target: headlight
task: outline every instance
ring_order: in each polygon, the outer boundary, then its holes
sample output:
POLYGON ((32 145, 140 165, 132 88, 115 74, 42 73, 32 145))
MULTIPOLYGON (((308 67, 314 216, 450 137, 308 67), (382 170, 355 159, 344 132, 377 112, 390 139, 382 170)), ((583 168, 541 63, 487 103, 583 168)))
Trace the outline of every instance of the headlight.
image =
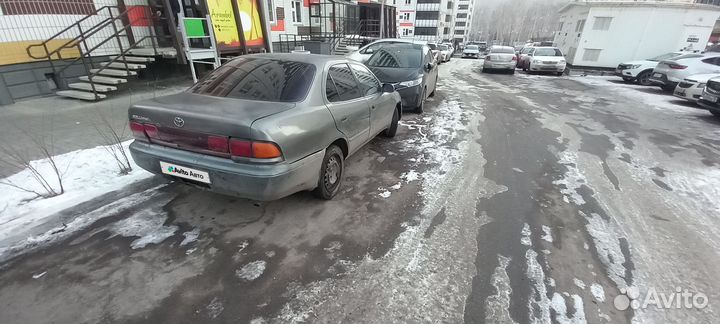
POLYGON ((636 69, 641 67, 641 65, 639 64, 635 65, 631 65, 630 68, 631 69, 636 69))
POLYGON ((699 83, 697 86, 697 88, 704 88, 706 84, 704 83, 699 83))
POLYGON ((401 82, 397 85, 404 87, 412 87, 420 85, 422 82, 423 76, 421 75, 418 79, 407 81, 401 82))
POLYGON ((560 59, 559 64, 564 64, 567 62, 565 60, 561 60, 560 59))
POLYGON ((540 60, 533 60, 532 63, 539 64, 543 62, 540 60))

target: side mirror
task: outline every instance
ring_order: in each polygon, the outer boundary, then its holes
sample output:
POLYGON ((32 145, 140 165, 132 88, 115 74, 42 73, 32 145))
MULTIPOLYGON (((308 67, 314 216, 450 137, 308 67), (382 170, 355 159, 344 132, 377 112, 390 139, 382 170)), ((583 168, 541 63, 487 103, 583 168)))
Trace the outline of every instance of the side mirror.
POLYGON ((433 63, 427 63, 426 68, 425 66, 426 70, 428 70, 429 71, 433 69, 434 65, 433 63))
POLYGON ((393 84, 387 83, 385 83, 381 86, 383 94, 384 93, 390 93, 395 92, 395 88, 393 84))

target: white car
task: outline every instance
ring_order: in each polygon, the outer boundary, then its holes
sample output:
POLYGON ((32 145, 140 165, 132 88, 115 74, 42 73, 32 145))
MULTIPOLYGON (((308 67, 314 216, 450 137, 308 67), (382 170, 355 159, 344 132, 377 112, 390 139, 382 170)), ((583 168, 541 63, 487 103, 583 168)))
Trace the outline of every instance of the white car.
POLYGON ((720 76, 720 74, 699 74, 697 75, 693 75, 686 78, 677 85, 673 93, 674 96, 694 102, 697 102, 700 98, 707 82, 711 78, 720 76))
POLYGON ((517 59, 514 48, 507 46, 492 46, 484 59, 482 71, 484 74, 486 71, 497 70, 505 71, 509 73, 514 74, 516 69, 517 59))
POLYGON ((642 85, 648 85, 652 84, 649 80, 653 70, 661 60, 666 60, 673 59, 688 53, 680 52, 671 52, 645 60, 624 62, 618 65, 615 71, 615 74, 627 82, 636 82, 642 85))
POLYGON ((686 54, 671 60, 665 60, 658 63, 653 72, 650 78, 651 82, 666 91, 671 91, 684 79, 692 75, 712 73, 720 73, 720 52, 708 52, 703 54, 686 54))
POLYGON ((440 62, 447 62, 451 60, 452 54, 453 54, 452 49, 449 45, 445 44, 441 44, 439 45, 438 45, 440 52, 440 62))
POLYGON ((480 57, 480 53, 478 45, 466 45, 464 49, 463 50, 462 57, 465 58, 465 57, 476 58, 476 59, 480 57))
POLYGON ((562 75, 566 67, 566 61, 564 55, 560 49, 555 47, 531 47, 525 58, 522 65, 523 71, 538 72, 555 72, 558 76, 562 75))
POLYGON ((409 39, 402 39, 393 38, 389 39, 381 39, 373 42, 361 48, 346 55, 347 58, 360 62, 365 63, 375 51, 377 51, 380 47, 393 44, 400 44, 404 43, 411 44, 418 44, 423 45, 427 43, 424 41, 420 41, 409 39))

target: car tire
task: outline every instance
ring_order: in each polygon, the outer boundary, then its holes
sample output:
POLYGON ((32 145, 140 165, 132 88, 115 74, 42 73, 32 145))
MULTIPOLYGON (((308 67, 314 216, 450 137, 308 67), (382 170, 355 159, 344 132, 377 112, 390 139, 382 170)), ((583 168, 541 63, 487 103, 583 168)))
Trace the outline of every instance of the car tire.
POLYGON ((634 78, 628 77, 622 77, 622 79, 624 82, 628 82, 629 83, 634 82, 634 78))
POLYGON ((433 87, 433 91, 429 94, 429 97, 434 97, 435 95, 435 94, 437 87, 437 81, 438 77, 436 77, 433 87))
POLYGON ((651 72, 649 71, 642 71, 636 78, 636 82, 641 85, 646 86, 648 86, 652 84, 651 80, 650 82, 650 78, 651 72))
POLYGON ((562 76, 563 74, 563 72, 557 72, 556 75, 558 76, 562 76))
POLYGON ((420 102, 418 104, 415 109, 415 112, 418 114, 422 114, 424 110, 424 105, 426 97, 425 98, 426 90, 428 89, 424 88, 422 94, 420 98, 420 102))
POLYGON ((512 75, 516 74, 515 73, 515 69, 513 69, 508 72, 512 75))
POLYGON ((398 124, 399 118, 399 113, 397 107, 394 111, 391 122, 390 126, 388 128, 384 130, 382 134, 384 137, 391 138, 395 136, 397 131, 398 124))
POLYGON ((485 68, 482 68, 481 71, 481 73, 487 73, 485 68))
POLYGON ((342 150, 338 146, 333 144, 327 148, 321 165, 320 176, 318 180, 318 186, 313 190, 313 194, 320 199, 331 200, 339 191, 342 182, 344 171, 344 155, 342 150))

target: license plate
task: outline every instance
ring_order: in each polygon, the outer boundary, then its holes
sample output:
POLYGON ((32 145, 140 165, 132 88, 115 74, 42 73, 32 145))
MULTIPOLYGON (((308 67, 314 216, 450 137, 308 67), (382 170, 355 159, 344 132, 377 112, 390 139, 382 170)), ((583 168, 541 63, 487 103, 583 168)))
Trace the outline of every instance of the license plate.
POLYGON ((676 95, 685 96, 685 90, 679 90, 675 91, 675 93, 676 95))
POLYGON ((718 101, 718 97, 717 96, 705 93, 703 93, 702 98, 707 101, 712 102, 714 103, 718 101))
POLYGON ((655 73, 654 72, 653 77, 660 78, 662 77, 662 73, 655 73))
POLYGON ((621 74, 622 72, 622 70, 618 68, 614 71, 616 71, 616 73, 621 74))
POLYGON ((209 175, 207 172, 187 167, 160 161, 160 166, 163 174, 166 174, 178 177, 196 181, 204 183, 210 184, 210 180, 209 175))

